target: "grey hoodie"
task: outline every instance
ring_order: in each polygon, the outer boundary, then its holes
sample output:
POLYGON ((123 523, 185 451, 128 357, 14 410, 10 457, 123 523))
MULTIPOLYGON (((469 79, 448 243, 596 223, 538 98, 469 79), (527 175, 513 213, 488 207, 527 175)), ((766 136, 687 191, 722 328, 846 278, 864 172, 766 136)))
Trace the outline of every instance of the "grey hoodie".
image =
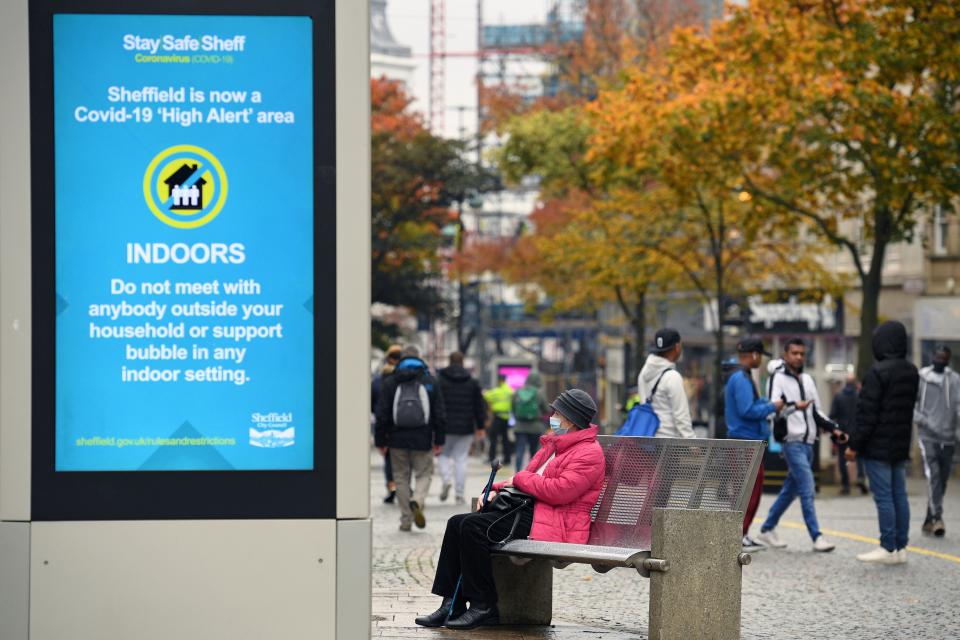
POLYGON ((919 437, 924 440, 950 445, 957 441, 957 431, 960 426, 960 376, 948 366, 943 373, 936 373, 931 366, 921 368, 917 400, 914 411, 914 421, 918 426, 919 437))

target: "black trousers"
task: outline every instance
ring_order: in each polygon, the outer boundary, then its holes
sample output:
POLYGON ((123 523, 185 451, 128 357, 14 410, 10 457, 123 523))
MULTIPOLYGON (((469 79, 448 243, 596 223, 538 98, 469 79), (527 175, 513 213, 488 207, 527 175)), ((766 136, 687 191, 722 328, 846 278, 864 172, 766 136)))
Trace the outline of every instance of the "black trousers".
MULTIPOLYGON (((515 519, 515 512, 507 515, 500 513, 469 513, 454 515, 448 521, 443 540, 432 592, 440 597, 453 597, 459 580, 462 579, 457 597, 458 601, 489 604, 498 601, 492 570, 491 550, 494 545, 508 535, 515 519)), ((532 506, 520 510, 520 518, 513 538, 527 538, 532 524, 532 506)))
POLYGON ((488 460, 492 462, 496 458, 497 442, 498 438, 502 443, 502 454, 501 463, 509 466, 513 451, 513 445, 509 440, 509 425, 508 420, 497 416, 494 416, 488 432, 489 449, 488 454, 488 460))

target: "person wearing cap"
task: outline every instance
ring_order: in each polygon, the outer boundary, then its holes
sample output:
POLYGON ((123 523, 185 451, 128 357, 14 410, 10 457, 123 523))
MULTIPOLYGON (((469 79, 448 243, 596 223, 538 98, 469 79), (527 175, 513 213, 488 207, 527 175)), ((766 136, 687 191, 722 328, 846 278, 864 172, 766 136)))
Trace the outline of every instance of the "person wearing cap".
POLYGON ((638 395, 645 401, 649 400, 661 424, 656 432, 656 437, 689 438, 696 437, 692 427, 689 404, 682 376, 675 365, 683 354, 680 333, 670 328, 664 328, 656 332, 651 350, 638 377, 638 395))
MULTIPOLYGON (((518 472, 509 481, 495 483, 488 499, 492 499, 506 486, 513 486, 535 498, 533 509, 522 513, 513 537, 549 541, 582 544, 588 542, 591 522, 590 513, 599 496, 605 476, 605 458, 597 439, 598 427, 591 423, 597 411, 596 404, 589 394, 579 389, 571 389, 560 394, 552 404, 551 430, 540 438, 541 447, 524 470, 518 472)), ((479 512, 455 515, 449 519, 443 540, 432 592, 443 598, 440 607, 431 614, 415 618, 420 626, 467 629, 500 623, 490 552, 495 543, 509 535, 514 518, 504 518, 500 513, 479 512)))
MULTIPOLYGON (((391 344, 386 352, 383 363, 379 373, 373 379, 371 383, 371 413, 374 417, 372 422, 375 423, 375 416, 384 380, 392 374, 400 361, 403 348, 397 344, 391 344)), ((387 504, 392 504, 396 497, 396 484, 393 476, 391 460, 388 452, 383 454, 384 460, 384 476, 387 494, 382 501, 387 504)))
MULTIPOLYGON (((760 367, 763 355, 770 356, 765 350, 761 339, 748 337, 740 341, 737 346, 739 369, 730 376, 725 386, 724 397, 724 417, 727 429, 727 437, 733 439, 766 440, 769 434, 767 417, 782 408, 784 404, 782 400, 771 401, 761 397, 752 376, 752 371, 760 367)), ((762 463, 758 469, 757 475, 746 511, 742 527, 742 545, 745 550, 755 550, 763 548, 749 536, 749 529, 760 503, 764 474, 762 463)))

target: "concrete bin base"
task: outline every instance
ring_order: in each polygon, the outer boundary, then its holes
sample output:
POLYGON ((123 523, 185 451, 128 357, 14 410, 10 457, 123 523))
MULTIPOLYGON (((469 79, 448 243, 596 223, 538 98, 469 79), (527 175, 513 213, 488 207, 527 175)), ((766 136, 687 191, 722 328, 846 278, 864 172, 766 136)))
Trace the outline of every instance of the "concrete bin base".
POLYGON ((552 618, 552 566, 547 560, 532 560, 522 565, 517 565, 507 556, 492 556, 493 572, 498 595, 498 606, 500 613, 501 624, 516 625, 550 625, 552 618))
POLYGON ((743 515, 738 512, 672 509, 655 509, 652 533, 652 557, 668 559, 670 564, 668 572, 650 572, 649 638, 660 640, 688 640, 692 638, 710 638, 714 640, 735 640, 740 638, 741 593, 742 569, 738 559, 741 552, 741 531, 743 515))

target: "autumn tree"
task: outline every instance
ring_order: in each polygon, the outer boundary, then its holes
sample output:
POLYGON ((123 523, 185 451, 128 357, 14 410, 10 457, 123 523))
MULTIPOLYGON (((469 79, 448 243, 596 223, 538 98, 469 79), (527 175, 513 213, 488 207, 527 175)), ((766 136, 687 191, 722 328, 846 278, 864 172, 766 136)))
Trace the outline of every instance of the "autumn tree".
MULTIPOLYGON (((372 189, 372 301, 407 308, 413 312, 431 317, 443 317, 448 312, 442 290, 444 276, 440 250, 448 241, 442 233, 443 228, 454 223, 457 216, 450 208, 454 202, 461 201, 469 190, 483 188, 484 181, 474 164, 465 160, 463 143, 443 139, 433 135, 425 128, 420 117, 409 109, 411 100, 398 83, 384 79, 373 79, 371 83, 372 115, 371 127, 372 189)), ((374 324, 374 340, 381 345, 397 332, 395 328, 374 324)))
POLYGON ((739 129, 740 147, 714 159, 741 173, 743 185, 756 199, 788 213, 851 257, 862 294, 857 370, 862 376, 872 362, 871 336, 877 324, 884 262, 890 243, 911 239, 917 224, 934 204, 948 207, 960 191, 960 108, 960 2, 907 0, 825 0, 819 1, 757 0, 737 11, 706 40, 689 36, 680 44, 687 57, 708 69, 725 68, 722 78, 705 78, 704 93, 713 93, 724 108, 723 120, 715 124, 739 129))

